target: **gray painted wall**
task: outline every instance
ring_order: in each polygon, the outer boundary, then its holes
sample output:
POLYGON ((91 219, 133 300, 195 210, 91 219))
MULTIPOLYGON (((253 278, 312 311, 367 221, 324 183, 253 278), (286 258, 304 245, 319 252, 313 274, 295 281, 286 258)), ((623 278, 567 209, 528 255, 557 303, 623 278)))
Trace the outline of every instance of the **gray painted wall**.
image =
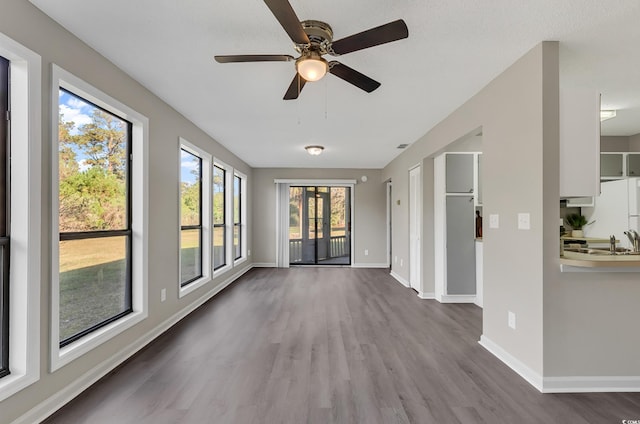
POLYGON ((623 136, 601 136, 601 152, 625 152, 629 151, 629 137, 623 136))
POLYGON ((635 134, 637 135, 630 136, 629 139, 629 151, 633 151, 634 152, 640 151, 640 134, 635 134))
MULTIPOLYGON (((178 299, 178 201, 179 135, 245 173, 251 182, 252 172, 250 167, 200 130, 181 115, 45 15, 26 0, 3 0, 0 16, 0 31, 42 56, 42 138, 43 142, 42 221, 41 339, 41 376, 38 382, 0 403, 0 422, 9 423, 49 397, 59 392, 83 375, 138 340, 151 330, 180 311, 187 308, 207 292, 234 273, 250 265, 250 261, 181 299, 178 299), (149 155, 149 318, 52 374, 49 373, 49 299, 51 240, 51 195, 50 191, 51 133, 50 123, 51 63, 55 63, 68 71, 148 117, 150 122, 149 155), (167 301, 160 304, 160 291, 163 287, 167 289, 167 301)), ((249 184, 248 197, 250 203, 253 189, 249 184)), ((248 218, 249 236, 251 233, 251 214, 248 218)))
POLYGON ((386 264, 386 198, 385 185, 381 179, 381 170, 365 169, 327 169, 307 168, 303 169, 285 168, 261 168, 253 170, 253 176, 252 185, 254 189, 254 204, 261 206, 254 208, 253 224, 253 262, 259 264, 276 264, 276 232, 275 228, 276 216, 276 189, 274 179, 356 179, 357 183, 354 189, 354 219, 352 228, 354 237, 354 251, 352 259, 353 264, 361 265, 380 266, 386 264), (363 175, 367 176, 367 182, 363 183, 360 179, 363 175), (369 250, 369 256, 364 255, 365 248, 369 250))
MULTIPOLYGON (((393 251, 405 259, 405 268, 393 268, 404 277, 408 278, 408 229, 398 217, 407 215, 408 169, 420 158, 428 158, 446 150, 450 143, 482 128, 484 215, 487 220, 490 214, 500 214, 500 229, 484 228, 484 286, 483 335, 495 343, 541 377, 566 376, 640 376, 640 356, 634 353, 640 349, 640 334, 637 330, 637 309, 634 304, 640 297, 639 275, 632 273, 560 273, 558 239, 559 193, 558 45, 553 42, 545 42, 535 47, 482 90, 385 167, 382 178, 393 180, 395 198, 403 200, 399 206, 395 205, 393 251), (516 228, 518 212, 530 212, 532 229, 526 232, 516 228), (507 327, 507 310, 517 314, 517 330, 507 327)), ((434 223, 430 216, 425 215, 425 229, 434 223)), ((425 209, 434 207, 425 202, 425 209)))

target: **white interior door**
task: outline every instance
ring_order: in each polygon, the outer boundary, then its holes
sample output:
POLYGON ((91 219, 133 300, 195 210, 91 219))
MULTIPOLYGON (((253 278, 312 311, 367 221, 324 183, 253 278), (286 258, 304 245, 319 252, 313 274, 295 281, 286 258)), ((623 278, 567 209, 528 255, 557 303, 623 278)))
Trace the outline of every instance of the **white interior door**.
POLYGON ((409 268, 410 286, 420 293, 421 279, 421 224, 422 220, 421 201, 421 172, 420 165, 410 170, 409 179, 409 231, 410 237, 409 268))

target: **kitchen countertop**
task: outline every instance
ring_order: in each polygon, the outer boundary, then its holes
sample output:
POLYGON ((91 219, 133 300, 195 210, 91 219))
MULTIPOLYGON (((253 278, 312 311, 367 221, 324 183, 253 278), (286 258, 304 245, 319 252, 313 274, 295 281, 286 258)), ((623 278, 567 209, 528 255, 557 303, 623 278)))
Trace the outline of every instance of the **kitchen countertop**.
MULTIPOLYGON (((588 243, 609 243, 609 238, 605 238, 583 237, 572 237, 569 235, 564 235, 560 237, 563 241, 564 240, 584 241, 588 243)), ((619 239, 615 241, 619 242, 619 239)))
POLYGON ((621 268, 636 267, 640 268, 640 255, 597 255, 567 251, 565 251, 563 256, 560 257, 560 264, 576 267, 597 268, 621 268))

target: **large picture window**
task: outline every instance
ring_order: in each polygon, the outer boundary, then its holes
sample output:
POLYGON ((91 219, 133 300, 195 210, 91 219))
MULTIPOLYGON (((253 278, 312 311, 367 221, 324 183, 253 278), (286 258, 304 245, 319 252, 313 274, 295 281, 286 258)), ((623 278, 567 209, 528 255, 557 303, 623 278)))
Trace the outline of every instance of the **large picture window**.
POLYGON ((203 239, 202 214, 202 159, 195 154, 182 148, 181 153, 181 172, 180 189, 181 211, 180 244, 180 269, 181 277, 180 282, 182 286, 186 285, 202 277, 202 243, 203 239))
POLYGON ((50 366, 52 372, 76 359, 144 320, 148 314, 148 118, 54 64, 52 68, 51 114, 52 132, 52 219, 50 366))
POLYGON ((0 333, 0 378, 8 375, 10 371, 9 364, 9 269, 10 258, 9 251, 10 246, 9 239, 9 198, 8 167, 9 127, 7 118, 9 109, 9 62, 5 57, 0 57, 0 333))
POLYGON ((242 215, 243 202, 242 201, 242 177, 235 173, 233 181, 233 190, 234 195, 233 197, 234 201, 233 206, 233 255, 235 261, 242 258, 242 215))
POLYGON ((59 89, 58 121, 59 281, 59 342, 62 347, 132 312, 131 239, 131 143, 132 123, 63 88, 59 89))
POLYGON ((217 270, 227 265, 226 256, 226 214, 226 195, 227 173, 226 169, 216 164, 213 168, 213 252, 214 270, 217 270))

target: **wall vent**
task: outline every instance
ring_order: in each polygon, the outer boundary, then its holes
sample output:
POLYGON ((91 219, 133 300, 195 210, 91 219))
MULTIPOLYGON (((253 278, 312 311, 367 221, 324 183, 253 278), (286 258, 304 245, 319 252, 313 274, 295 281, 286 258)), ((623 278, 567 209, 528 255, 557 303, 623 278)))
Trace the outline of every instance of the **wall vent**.
POLYGON ((399 149, 404 149, 410 145, 408 144, 400 144, 396 147, 399 149))

